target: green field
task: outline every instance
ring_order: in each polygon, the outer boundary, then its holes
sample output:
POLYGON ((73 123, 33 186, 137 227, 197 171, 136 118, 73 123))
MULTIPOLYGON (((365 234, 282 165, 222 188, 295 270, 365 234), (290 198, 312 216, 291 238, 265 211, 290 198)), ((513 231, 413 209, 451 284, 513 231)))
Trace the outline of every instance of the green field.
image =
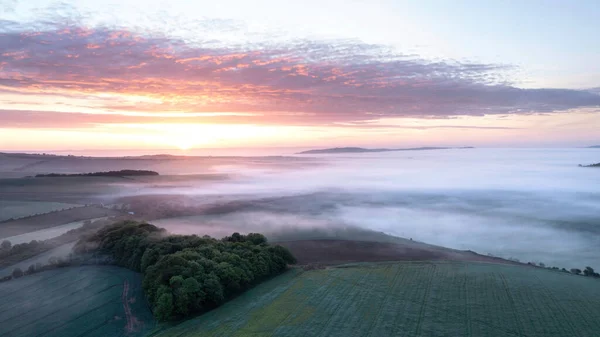
POLYGON ((58 210, 68 209, 76 207, 80 207, 83 205, 54 202, 36 201, 24 201, 0 200, 0 221, 4 221, 10 219, 15 219, 38 214, 42 214, 58 210))
POLYGON ((535 268, 477 263, 410 263, 365 264, 309 271, 294 270, 260 285, 221 307, 202 316, 156 332, 154 336, 166 337, 185 336, 416 336, 526 336, 531 337, 600 336, 600 280, 535 268))
POLYGON ((141 286, 141 275, 122 268, 105 266, 83 266, 57 269, 27 276, 0 284, 0 336, 6 337, 55 336, 59 337, 92 336, 142 336, 154 327, 154 320, 144 298, 141 286))

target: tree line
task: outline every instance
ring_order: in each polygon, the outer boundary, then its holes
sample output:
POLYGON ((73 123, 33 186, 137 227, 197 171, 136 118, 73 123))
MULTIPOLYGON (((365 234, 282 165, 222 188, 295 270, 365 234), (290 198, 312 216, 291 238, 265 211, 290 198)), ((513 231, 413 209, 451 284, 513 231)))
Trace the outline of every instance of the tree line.
POLYGON ((237 233, 219 240, 206 236, 201 237, 194 235, 169 235, 165 230, 149 224, 132 221, 124 221, 100 229, 97 233, 78 242, 75 247, 76 254, 94 256, 109 256, 114 264, 143 273, 143 288, 156 318, 161 321, 176 320, 217 307, 232 297, 262 281, 286 270, 288 265, 296 263, 294 256, 285 248, 278 245, 270 245, 262 234, 254 233, 243 235, 237 233))
POLYGON ((114 177, 137 176, 157 176, 160 174, 154 171, 144 170, 121 170, 117 171, 108 171, 87 173, 67 174, 54 173, 44 174, 39 174, 35 175, 36 178, 43 177, 114 177))
POLYGON ((598 163, 594 164, 584 165, 580 164, 579 167, 600 167, 600 163, 598 163))

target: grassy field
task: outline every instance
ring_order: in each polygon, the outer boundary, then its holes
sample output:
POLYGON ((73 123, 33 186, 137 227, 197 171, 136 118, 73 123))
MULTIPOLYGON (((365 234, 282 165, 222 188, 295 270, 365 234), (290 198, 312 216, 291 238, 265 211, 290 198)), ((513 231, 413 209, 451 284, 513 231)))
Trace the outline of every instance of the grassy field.
POLYGON ((204 315, 161 331, 155 331, 154 336, 166 337, 185 336, 421 336, 545 336, 600 336, 600 280, 534 268, 478 263, 408 263, 368 264, 308 271, 294 270, 259 286, 221 307, 204 315))
POLYGON ((27 276, 0 284, 0 336, 6 337, 55 336, 65 337, 76 336, 141 336, 154 327, 153 317, 144 299, 141 287, 141 275, 122 268, 103 266, 86 266, 57 269, 27 276))
POLYGON ((81 206, 82 205, 53 202, 22 201, 4 200, 0 200, 0 221, 4 221, 10 219, 15 219, 38 214, 42 214, 58 210, 68 209, 81 206))

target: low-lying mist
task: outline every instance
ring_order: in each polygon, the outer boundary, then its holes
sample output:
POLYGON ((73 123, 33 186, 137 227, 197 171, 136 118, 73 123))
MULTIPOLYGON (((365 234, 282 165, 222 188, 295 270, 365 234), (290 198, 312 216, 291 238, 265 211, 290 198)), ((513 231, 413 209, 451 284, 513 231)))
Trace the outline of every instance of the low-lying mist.
MULTIPOLYGON (((600 151, 592 149, 459 149, 449 150, 376 153, 318 157, 325 165, 284 170, 239 171, 229 180, 170 190, 160 190, 160 194, 184 194, 207 206, 201 215, 152 221, 174 233, 192 233, 222 236, 234 231, 270 233, 273 237, 286 230, 321 228, 325 230, 352 226, 379 231, 432 244, 527 261, 540 262, 565 268, 590 266, 600 268, 600 257, 597 253, 600 245, 600 169, 578 167, 578 165, 600 161, 600 151)), ((137 192, 141 194, 159 193, 150 189, 137 192)))

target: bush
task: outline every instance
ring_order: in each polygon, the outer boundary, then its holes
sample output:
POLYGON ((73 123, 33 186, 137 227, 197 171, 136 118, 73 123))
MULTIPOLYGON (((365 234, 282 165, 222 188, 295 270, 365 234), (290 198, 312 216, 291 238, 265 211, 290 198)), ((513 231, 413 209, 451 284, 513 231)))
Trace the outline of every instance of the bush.
POLYGON ((3 250, 7 251, 11 249, 12 245, 10 241, 6 240, 5 240, 0 244, 0 248, 3 250))
POLYGON ((12 277, 15 278, 19 278, 23 276, 24 275, 23 271, 19 268, 15 268, 12 273, 12 277))

